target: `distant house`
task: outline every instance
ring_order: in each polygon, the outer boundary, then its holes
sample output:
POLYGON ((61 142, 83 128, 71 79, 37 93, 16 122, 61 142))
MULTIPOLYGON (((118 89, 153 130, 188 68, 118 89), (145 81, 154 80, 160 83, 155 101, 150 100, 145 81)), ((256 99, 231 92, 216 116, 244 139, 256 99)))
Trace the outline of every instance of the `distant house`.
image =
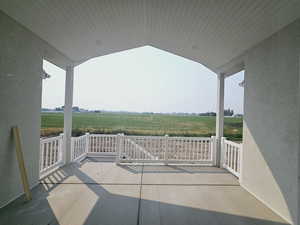
POLYGON ((236 114, 233 116, 239 118, 243 117, 243 114, 236 114))

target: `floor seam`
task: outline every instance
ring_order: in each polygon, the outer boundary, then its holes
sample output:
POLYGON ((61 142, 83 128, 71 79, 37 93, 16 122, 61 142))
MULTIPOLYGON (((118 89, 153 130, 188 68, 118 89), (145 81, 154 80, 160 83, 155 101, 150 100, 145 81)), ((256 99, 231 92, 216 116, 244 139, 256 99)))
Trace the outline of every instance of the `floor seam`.
POLYGON ((137 185, 137 186, 141 184, 139 183, 87 183, 89 182, 81 183, 58 183, 44 182, 40 182, 40 184, 54 184, 52 185, 59 184, 64 184, 68 185, 66 184, 75 185, 84 185, 82 184, 87 185, 137 185))
POLYGON ((40 182, 40 184, 50 184, 57 185, 55 184, 78 185, 120 185, 120 186, 124 185, 124 186, 128 185, 137 186, 141 185, 148 186, 219 186, 223 187, 222 186, 226 187, 226 186, 230 187, 241 186, 238 184, 178 184, 174 183, 166 184, 148 183, 87 183, 89 182, 83 183, 58 183, 44 182, 40 182))
POLYGON ((139 225, 140 223, 140 217, 141 205, 142 189, 143 181, 144 167, 144 163, 142 166, 142 170, 140 182, 139 198, 138 206, 137 219, 137 223, 135 224, 139 225))

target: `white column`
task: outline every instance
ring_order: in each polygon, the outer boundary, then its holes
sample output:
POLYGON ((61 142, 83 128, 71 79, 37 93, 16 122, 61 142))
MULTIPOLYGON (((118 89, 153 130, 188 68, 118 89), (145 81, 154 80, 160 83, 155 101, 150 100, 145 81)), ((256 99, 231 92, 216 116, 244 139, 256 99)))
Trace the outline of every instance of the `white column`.
POLYGON ((220 74, 218 75, 217 96, 217 106, 216 129, 217 146, 216 151, 216 164, 219 168, 221 165, 220 166, 221 156, 221 138, 223 137, 224 123, 224 74, 220 74))
POLYGON ((65 95, 64 116, 64 151, 63 158, 65 163, 69 163, 71 159, 71 146, 72 126, 72 116, 73 96, 73 92, 74 72, 74 67, 69 65, 66 69, 65 90, 65 95))

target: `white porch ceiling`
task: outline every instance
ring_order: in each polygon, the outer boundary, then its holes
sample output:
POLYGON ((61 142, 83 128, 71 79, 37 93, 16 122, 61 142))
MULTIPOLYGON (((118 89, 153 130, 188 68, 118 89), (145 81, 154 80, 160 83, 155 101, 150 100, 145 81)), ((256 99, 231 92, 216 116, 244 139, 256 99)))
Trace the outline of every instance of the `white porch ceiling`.
POLYGON ((214 70, 240 55, 246 50, 268 37, 283 27, 300 17, 300 1, 294 0, 170 0, 25 0, 0 0, 0 10, 1 10, 39 36, 71 59, 79 63, 92 57, 104 55, 131 48, 148 45, 163 49, 201 63, 214 70))

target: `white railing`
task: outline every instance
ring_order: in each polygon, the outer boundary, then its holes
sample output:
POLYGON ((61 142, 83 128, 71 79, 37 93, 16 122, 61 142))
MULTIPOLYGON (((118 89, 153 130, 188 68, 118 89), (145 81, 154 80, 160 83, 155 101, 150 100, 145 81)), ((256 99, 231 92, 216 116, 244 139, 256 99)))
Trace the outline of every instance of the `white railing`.
POLYGON ((121 136, 121 142, 119 150, 118 159, 121 162, 152 162, 175 163, 197 163, 210 165, 214 165, 214 144, 215 138, 205 138, 183 137, 172 137, 164 136, 166 137, 146 136, 121 136))
MULTIPOLYGON (((95 156, 112 155, 116 156, 116 161, 119 163, 135 162, 148 163, 187 163, 207 165, 216 165, 216 148, 217 146, 215 137, 208 138, 188 137, 149 136, 126 136, 122 134, 116 135, 88 134, 78 137, 72 137, 71 142, 71 161, 79 161, 88 156, 94 157, 95 156)), ((62 151, 63 145, 63 135, 40 140, 40 177, 42 177, 63 165, 62 151)), ((241 168, 241 163, 242 145, 222 138, 221 143, 221 165, 236 176, 240 178, 241 168)))
POLYGON ((120 149, 122 149, 122 151, 118 151, 118 157, 117 155, 119 162, 124 161, 146 160, 154 160, 157 158, 155 157, 141 146, 136 143, 132 140, 128 138, 124 138, 124 135, 123 137, 119 137, 120 139, 120 149), (123 144, 123 148, 122 146, 123 144))
POLYGON ((60 136, 42 139, 40 141, 40 160, 39 164, 40 168, 39 173, 40 171, 40 177, 44 176, 50 172, 60 167, 63 163, 62 155, 63 141, 63 135, 60 135, 60 136))
POLYGON ((125 161, 124 156, 125 155, 131 152, 137 151, 138 152, 144 152, 143 157, 135 157, 135 155, 128 155, 128 159, 129 157, 131 161, 137 161, 144 160, 148 161, 153 160, 164 160, 164 137, 154 136, 123 136, 125 142, 124 149, 120 148, 120 152, 122 152, 123 161, 125 161), (135 143, 138 148, 133 146, 131 143, 135 143))
POLYGON ((223 137, 221 142, 222 150, 222 157, 223 167, 225 168, 233 174, 238 177, 240 177, 241 170, 241 166, 242 144, 234 143, 236 142, 229 141, 224 138, 223 137))
POLYGON ((87 133, 88 134, 78 137, 72 137, 71 140, 71 161, 75 161, 80 160, 86 157, 88 151, 89 145, 89 134, 87 133))
POLYGON ((167 159, 169 162, 176 161, 193 161, 206 163, 211 164, 213 164, 214 158, 214 145, 213 143, 215 139, 213 138, 201 138, 181 137, 171 137, 167 139, 167 159))
POLYGON ((112 135, 96 134, 92 134, 88 136, 89 138, 88 152, 86 153, 91 156, 99 154, 116 154, 117 152, 117 135, 112 135))

